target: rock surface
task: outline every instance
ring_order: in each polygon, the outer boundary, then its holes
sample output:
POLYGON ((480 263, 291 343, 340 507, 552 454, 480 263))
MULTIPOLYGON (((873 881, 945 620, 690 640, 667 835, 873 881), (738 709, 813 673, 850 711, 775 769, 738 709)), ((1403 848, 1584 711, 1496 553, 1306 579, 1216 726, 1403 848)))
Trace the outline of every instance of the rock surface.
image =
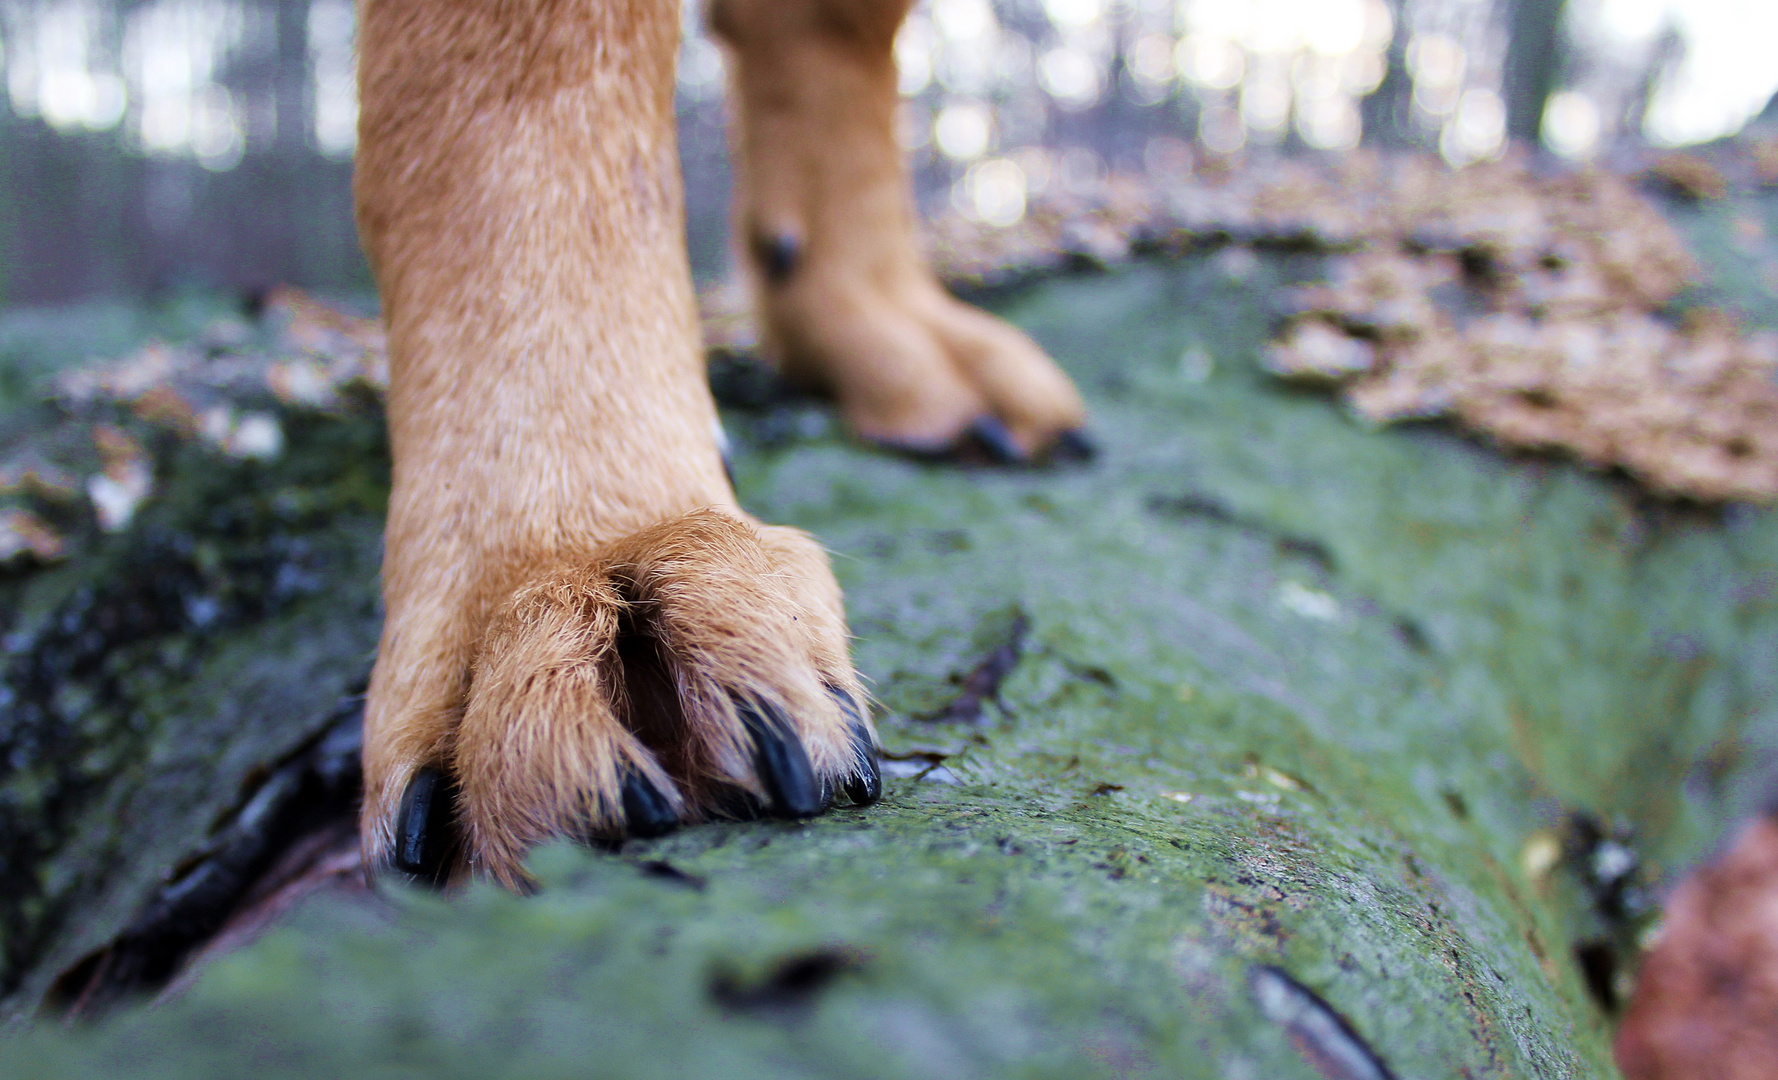
MULTIPOLYGON (((541 896, 323 893, 256 944, 211 963, 178 1000, 68 1032, 47 1024, 0 1045, 0 1071, 30 1076, 569 1076, 758 1076, 1611 1077, 1609 1010, 1622 1002, 1655 885, 1714 845, 1725 824, 1761 802, 1777 745, 1778 517, 1740 508, 1703 512, 1652 502, 1627 482, 1541 459, 1514 459, 1435 427, 1370 430, 1324 399, 1277 385, 1258 364, 1289 259, 1231 252, 1037 284, 1004 304, 1083 385, 1105 453, 1092 467, 1051 472, 967 472, 924 467, 849 445, 820 405, 769 393, 727 413, 743 502, 763 519, 808 527, 833 550, 891 761, 884 804, 808 822, 708 826, 605 854, 554 846, 535 855, 541 896)), ((125 532, 91 538, 95 557, 5 579, 7 772, 0 781, 4 892, 5 1008, 30 1016, 55 982, 216 866, 266 786, 318 752, 368 670, 383 468, 369 407, 339 416, 284 409, 284 451, 273 461, 231 458, 195 442, 125 532)))
POLYGON ((1638 992, 1617 1037, 1616 1058, 1630 1080, 1765 1080, 1778 1060, 1778 902, 1778 823, 1768 817, 1751 823, 1720 858, 1685 880, 1666 901, 1662 929, 1638 976, 1638 992))

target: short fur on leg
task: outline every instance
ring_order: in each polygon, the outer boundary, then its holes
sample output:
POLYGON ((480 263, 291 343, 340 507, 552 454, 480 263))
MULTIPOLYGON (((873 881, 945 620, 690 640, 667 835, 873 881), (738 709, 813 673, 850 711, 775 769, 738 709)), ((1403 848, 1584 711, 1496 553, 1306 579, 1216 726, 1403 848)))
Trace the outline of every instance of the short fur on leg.
MULTIPOLYGON (((609 836, 626 816, 698 818, 713 806, 722 784, 760 793, 803 777, 841 786, 863 769, 851 723, 827 686, 855 706, 863 701, 848 658, 838 589, 819 549, 798 533, 757 528, 736 506, 720 460, 686 260, 672 108, 677 11, 659 0, 364 0, 360 10, 360 141, 355 184, 360 234, 377 277, 389 333, 391 380, 388 409, 395 464, 382 581, 387 615, 366 709, 362 830, 368 866, 391 857, 405 793, 418 775, 433 793, 455 792, 454 817, 431 810, 406 825, 455 820, 465 865, 516 885, 525 846, 547 836, 609 836)), ((402 846, 439 850, 404 832, 402 846)))
POLYGON ((768 350, 788 376, 835 394, 850 425, 864 438, 914 451, 941 451, 987 419, 1002 425, 1018 455, 1039 455, 1085 422, 1084 406, 1070 381, 1029 337, 1013 327, 948 296, 926 267, 915 242, 913 200, 895 130, 899 98, 892 43, 912 0, 715 0, 710 24, 729 49, 737 168, 736 233, 743 238, 768 350))

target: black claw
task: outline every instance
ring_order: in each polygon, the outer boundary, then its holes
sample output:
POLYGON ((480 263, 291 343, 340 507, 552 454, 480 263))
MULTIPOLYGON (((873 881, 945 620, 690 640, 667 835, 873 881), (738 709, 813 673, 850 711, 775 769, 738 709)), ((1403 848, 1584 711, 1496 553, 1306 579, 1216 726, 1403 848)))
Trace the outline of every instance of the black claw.
POLYGON ((1004 423, 997 418, 984 415, 971 422, 958 436, 947 442, 933 443, 883 439, 871 440, 877 445, 887 450, 934 464, 987 465, 1016 465, 1028 463, 1029 457, 1019 446, 1004 423))
POLYGON ((874 804, 881 799, 882 783, 873 740, 859 713, 857 705, 850 696, 830 687, 829 692, 840 705, 847 718, 853 750, 858 763, 858 771, 842 780, 842 791, 854 805, 863 806, 874 804))
POLYGON ((854 805, 865 806, 878 802, 882 795, 882 782, 875 751, 870 735, 861 722, 854 721, 851 727, 852 744, 858 763, 858 772, 847 777, 843 783, 843 790, 854 805))
POLYGON ((761 702, 757 706, 748 702, 740 705, 740 716, 755 742, 755 767, 769 798, 774 816, 793 819, 809 818, 818 815, 823 808, 819 786, 816 782, 807 753, 780 710, 770 703, 761 702))
POLYGON ((396 823, 396 846, 393 861, 394 868, 424 884, 441 888, 447 881, 456 844, 453 833, 456 793, 454 780, 436 768, 424 767, 415 774, 403 795, 396 823))
POLYGON ((625 814, 626 833, 635 838, 648 838, 662 835, 673 830, 679 824, 671 802, 644 776, 637 771, 627 771, 622 784, 622 802, 625 814))
POLYGON ((1085 462, 1093 460, 1098 455, 1099 449, 1098 444, 1085 429, 1073 429, 1062 433, 1056 439, 1051 452, 1052 459, 1058 462, 1085 462))
POLYGON ((974 420, 966 430, 960 452, 967 455, 971 449, 977 451, 993 464, 1017 464, 1025 462, 1028 456, 1018 444, 1005 424, 995 416, 985 415, 974 420))

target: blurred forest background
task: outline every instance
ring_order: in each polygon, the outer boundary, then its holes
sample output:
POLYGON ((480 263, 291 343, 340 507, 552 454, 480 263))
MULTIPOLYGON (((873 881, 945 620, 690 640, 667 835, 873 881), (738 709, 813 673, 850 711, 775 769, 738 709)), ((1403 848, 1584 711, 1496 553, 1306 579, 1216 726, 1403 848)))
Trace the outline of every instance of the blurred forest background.
MULTIPOLYGON (((1700 143, 1731 134, 1774 105, 1778 68, 1760 55, 1778 38, 1778 6, 1762 0, 922 0, 898 43, 910 147, 921 201, 999 224, 1017 221, 1028 196, 1049 186, 1090 188, 1109 172, 1182 170, 1200 154, 1333 152, 1360 145, 1429 148, 1456 165, 1499 156, 1513 140, 1569 160, 1624 158, 1648 147, 1700 143)), ((338 295, 370 288, 351 224, 349 181, 355 134, 354 18, 351 0, 0 0, 0 304, 12 306, 259 289, 286 282, 338 295)), ((728 262, 721 53, 702 32, 699 4, 687 3, 678 95, 694 270, 702 280, 721 276, 728 262)))

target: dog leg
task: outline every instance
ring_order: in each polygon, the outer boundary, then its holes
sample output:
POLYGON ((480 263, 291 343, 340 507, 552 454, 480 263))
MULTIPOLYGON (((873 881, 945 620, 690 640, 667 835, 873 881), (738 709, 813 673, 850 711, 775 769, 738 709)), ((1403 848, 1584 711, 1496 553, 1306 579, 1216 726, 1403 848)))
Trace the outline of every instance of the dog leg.
POLYGON ((361 9, 361 114, 356 195, 360 233, 378 280, 390 341, 389 419, 395 466, 383 574, 386 619, 366 710, 362 829, 367 861, 436 880, 468 870, 522 887, 524 850, 548 836, 611 839, 736 810, 806 817, 839 793, 868 802, 877 790, 864 697, 850 662, 839 592, 819 546, 797 531, 761 527, 737 508, 719 457, 685 250, 672 104, 677 7, 657 0, 365 0, 361 9))
POLYGON ((747 245, 752 282, 768 349, 787 376, 835 394, 852 429, 866 439, 916 452, 939 453, 970 441, 997 458, 1086 453, 1083 404, 1068 379, 1024 333, 947 295, 928 270, 916 247, 912 199, 895 131, 899 100, 892 42, 911 0, 714 0, 710 25, 728 47, 737 158, 736 229, 747 245))

